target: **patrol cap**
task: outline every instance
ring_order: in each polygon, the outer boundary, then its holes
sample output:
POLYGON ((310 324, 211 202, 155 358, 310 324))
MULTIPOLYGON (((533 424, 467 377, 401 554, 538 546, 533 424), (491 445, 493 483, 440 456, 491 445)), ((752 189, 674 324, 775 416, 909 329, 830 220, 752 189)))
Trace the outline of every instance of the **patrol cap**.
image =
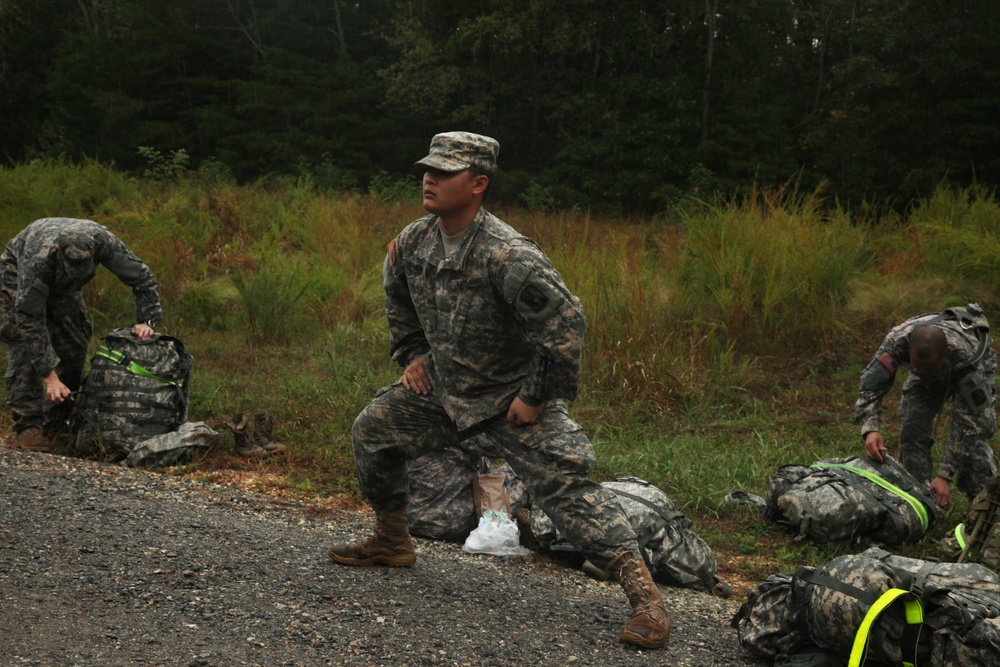
POLYGON ((63 257, 64 265, 68 275, 73 278, 89 277, 95 272, 94 255, 94 240, 91 225, 83 223, 74 223, 62 229, 56 239, 57 244, 63 257))
POLYGON ((429 154, 414 165, 432 168, 447 172, 457 172, 475 166, 491 174, 496 172, 499 143, 491 137, 465 132, 447 132, 435 135, 431 141, 429 154))

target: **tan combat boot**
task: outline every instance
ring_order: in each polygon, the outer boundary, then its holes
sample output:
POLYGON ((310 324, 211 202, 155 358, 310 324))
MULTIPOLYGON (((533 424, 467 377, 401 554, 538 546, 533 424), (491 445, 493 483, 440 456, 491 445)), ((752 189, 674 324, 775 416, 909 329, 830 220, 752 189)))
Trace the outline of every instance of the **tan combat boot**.
POLYGON ((356 566, 384 565, 392 567, 410 566, 416 561, 416 555, 408 530, 407 507, 394 510, 377 511, 377 523, 375 535, 357 543, 333 546, 328 552, 329 557, 337 563, 356 566))
POLYGON ((652 578, 643 559, 630 552, 624 552, 615 557, 609 566, 611 574, 624 590, 634 613, 625 625, 619 639, 623 642, 651 649, 661 648, 667 641, 670 634, 670 621, 658 588, 652 578))
POLYGON ((249 417, 242 413, 237 413, 223 424, 234 434, 234 446, 236 453, 240 456, 253 459, 262 458, 268 456, 268 452, 254 443, 247 428, 249 423, 249 417))
POLYGON ((266 413, 255 413, 253 417, 253 443, 270 454, 280 453, 287 449, 285 445, 280 443, 275 442, 271 439, 274 425, 273 417, 266 413))
POLYGON ((17 433, 11 446, 12 449, 27 451, 46 452, 53 452, 53 443, 44 434, 41 428, 37 427, 29 427, 18 433, 17 433))

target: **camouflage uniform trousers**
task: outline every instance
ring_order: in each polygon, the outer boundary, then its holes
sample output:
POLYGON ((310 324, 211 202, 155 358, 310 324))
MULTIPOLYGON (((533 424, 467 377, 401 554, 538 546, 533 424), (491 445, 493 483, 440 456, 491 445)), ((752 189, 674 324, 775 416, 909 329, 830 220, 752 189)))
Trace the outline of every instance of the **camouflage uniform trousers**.
MULTIPOLYGON (((900 463, 917 479, 930 481, 934 478, 931 448, 934 442, 935 419, 949 396, 949 383, 930 379, 923 379, 911 373, 904 385, 899 407, 900 431, 900 463)), ((957 467, 955 479, 956 487, 971 499, 987 486, 996 474, 994 455, 988 441, 995 434, 996 422, 995 402, 991 402, 985 409, 973 413, 958 405, 953 405, 945 451, 961 449, 962 461, 957 467)), ((995 359, 984 366, 984 374, 990 387, 994 386, 995 359)))
POLYGON ((505 413, 490 418, 470 429, 459 431, 434 394, 421 395, 406 389, 398 382, 379 391, 374 400, 355 420, 352 431, 354 455, 361 491, 376 510, 393 510, 408 504, 408 480, 406 462, 438 449, 452 446, 482 432, 493 441, 497 453, 503 457, 526 486, 534 505, 540 507, 564 536, 596 566, 606 569, 615 556, 626 550, 639 556, 636 535, 615 494, 589 478, 595 464, 595 454, 591 443, 578 424, 568 417, 565 400, 550 401, 533 424, 517 427, 507 424, 505 413))
MULTIPOLYGON (((73 401, 67 401, 58 406, 52 404, 45 396, 42 379, 33 367, 35 360, 27 354, 26 347, 18 342, 18 334, 14 334, 14 340, 8 342, 8 364, 5 376, 7 403, 10 407, 14 423, 13 428, 18 433, 30 427, 41 427, 50 435, 62 430, 73 406, 73 401)), ((88 348, 93 330, 81 292, 73 292, 68 294, 50 297, 47 304, 47 324, 53 348, 60 361, 55 370, 61 381, 73 392, 80 388, 88 348)))

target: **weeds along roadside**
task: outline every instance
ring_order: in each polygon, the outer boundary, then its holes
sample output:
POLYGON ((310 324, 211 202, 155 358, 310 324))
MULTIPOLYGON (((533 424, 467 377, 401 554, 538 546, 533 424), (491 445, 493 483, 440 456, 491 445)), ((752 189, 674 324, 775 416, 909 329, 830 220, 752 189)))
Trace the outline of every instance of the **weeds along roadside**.
MULTIPOLYGON (((637 475, 659 485, 690 515, 705 538, 751 570, 825 556, 721 502, 735 488, 761 494, 777 466, 861 452, 851 412, 859 373, 888 327, 909 315, 978 300, 992 313, 997 307, 997 201, 991 192, 942 186, 905 216, 873 210, 845 212, 822 200, 822 192, 754 191, 728 202, 685 201, 671 217, 642 221, 599 218, 576 212, 495 211, 514 227, 539 241, 586 308, 588 327, 582 391, 573 413, 592 437, 599 456, 598 477, 637 475)), ((161 282, 168 332, 181 338, 195 358, 190 418, 221 421, 235 412, 269 411, 291 453, 280 461, 256 465, 212 455, 183 470, 187 475, 231 467, 269 488, 308 497, 357 496, 349 439, 350 424, 380 386, 397 379, 400 371, 388 359, 380 274, 385 244, 406 223, 422 214, 418 202, 373 195, 323 193, 308 182, 262 182, 242 186, 191 175, 156 181, 132 179, 94 163, 76 165, 55 161, 0 170, 0 227, 8 239, 34 218, 55 215, 96 219, 122 237, 152 268, 161 282)), ((102 271, 86 293, 98 333, 132 321, 131 293, 102 271)))

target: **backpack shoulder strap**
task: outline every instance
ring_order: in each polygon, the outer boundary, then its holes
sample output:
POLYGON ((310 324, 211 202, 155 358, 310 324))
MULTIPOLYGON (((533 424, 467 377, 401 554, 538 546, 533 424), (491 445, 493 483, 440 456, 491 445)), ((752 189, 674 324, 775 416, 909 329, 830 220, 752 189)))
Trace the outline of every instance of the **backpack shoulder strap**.
POLYGON ((880 614, 898 599, 903 597, 904 615, 906 624, 900 644, 904 667, 915 667, 917 642, 923 621, 923 611, 920 601, 907 590, 899 588, 891 588, 882 594, 870 607, 855 636, 848 667, 860 667, 864 662, 873 626, 880 614))

